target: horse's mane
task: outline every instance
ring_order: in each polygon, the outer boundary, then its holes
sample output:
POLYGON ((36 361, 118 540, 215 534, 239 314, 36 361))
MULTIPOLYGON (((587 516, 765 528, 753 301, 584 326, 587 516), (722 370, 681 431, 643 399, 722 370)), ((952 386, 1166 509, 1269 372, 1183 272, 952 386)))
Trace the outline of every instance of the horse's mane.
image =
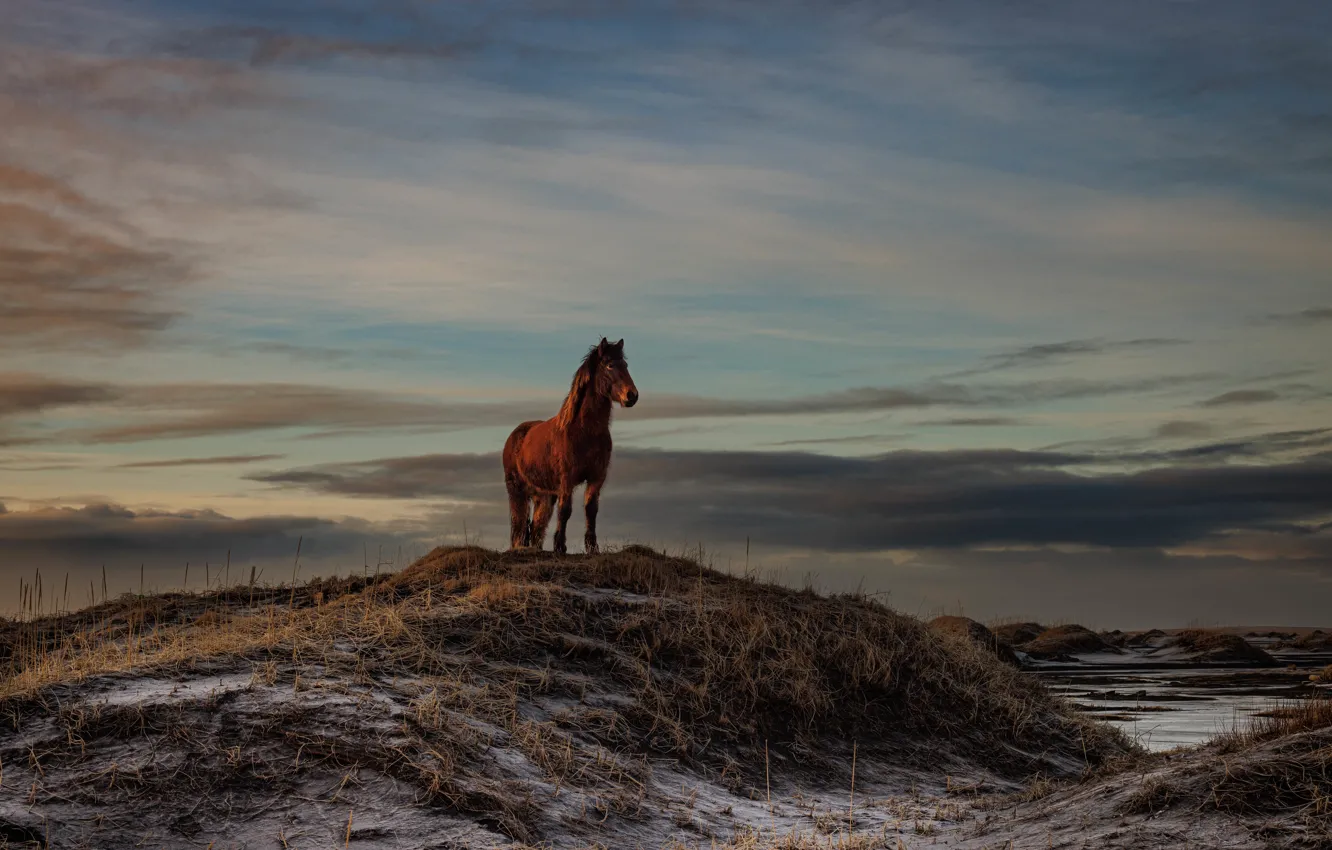
POLYGON ((568 430, 577 416, 600 361, 599 347, 594 345, 590 349, 573 376, 570 389, 555 419, 557 427, 561 430, 568 430))

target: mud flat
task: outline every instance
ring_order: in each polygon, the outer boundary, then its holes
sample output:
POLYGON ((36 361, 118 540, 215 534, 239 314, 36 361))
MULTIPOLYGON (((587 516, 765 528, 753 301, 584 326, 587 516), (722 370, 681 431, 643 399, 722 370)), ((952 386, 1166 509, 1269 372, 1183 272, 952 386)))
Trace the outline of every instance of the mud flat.
POLYGON ((1228 668, 1207 667, 1198 669, 1127 671, 1053 671, 1036 674, 1054 692, 1068 699, 1078 708, 1115 726, 1148 750, 1168 750, 1175 747, 1201 744, 1218 734, 1245 728, 1255 716, 1312 698, 1328 696, 1328 684, 1309 680, 1319 668, 1274 669, 1228 668))
POLYGON ((1305 640, 1295 641, 1292 631, 1275 631, 1270 635, 1240 635, 1221 630, 1154 630, 1136 633, 1102 633, 1107 649, 1077 654, 1065 653, 1056 662, 1018 653, 1024 667, 1056 693, 1072 701, 1076 707, 1121 729, 1141 746, 1153 751, 1200 744, 1219 734, 1245 728, 1255 716, 1312 698, 1327 697, 1332 684, 1321 672, 1332 659, 1332 652, 1314 648, 1323 632, 1305 630, 1305 640))

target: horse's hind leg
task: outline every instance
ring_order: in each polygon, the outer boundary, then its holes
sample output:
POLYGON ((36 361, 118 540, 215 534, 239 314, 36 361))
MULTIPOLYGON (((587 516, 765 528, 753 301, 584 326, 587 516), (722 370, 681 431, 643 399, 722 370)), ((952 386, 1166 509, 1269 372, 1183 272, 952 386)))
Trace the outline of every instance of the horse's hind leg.
POLYGON ((567 554, 567 525, 572 513, 572 489, 567 491, 563 490, 558 494, 558 513, 556 529, 553 542, 553 551, 560 555, 567 554))
POLYGON ((515 473, 508 473, 505 477, 506 488, 508 492, 509 504, 511 519, 511 549, 523 548, 529 545, 529 496, 524 483, 515 473))
POLYGON ((530 545, 539 550, 543 548, 547 529, 555 507, 555 497, 544 494, 538 494, 534 496, 535 506, 531 526, 530 545))

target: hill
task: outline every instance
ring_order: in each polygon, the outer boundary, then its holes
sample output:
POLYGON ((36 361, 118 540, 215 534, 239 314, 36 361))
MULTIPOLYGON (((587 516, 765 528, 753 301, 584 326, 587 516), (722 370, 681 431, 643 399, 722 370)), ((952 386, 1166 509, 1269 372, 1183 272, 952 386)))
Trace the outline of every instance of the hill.
POLYGON ((3 624, 0 650, 10 669, 0 682, 0 789, 23 792, 0 794, 0 838, 54 848, 104 846, 347 846, 351 847, 658 846, 740 840, 751 831, 838 830, 844 819, 884 835, 938 830, 956 811, 937 801, 958 789, 1015 792, 1036 778, 1079 777, 1133 751, 1118 733, 1088 720, 965 635, 942 633, 865 597, 816 595, 725 574, 638 546, 598 557, 498 552, 472 548, 440 548, 396 575, 321 580, 286 588, 237 587, 211 592, 123 597, 72 615, 3 624))

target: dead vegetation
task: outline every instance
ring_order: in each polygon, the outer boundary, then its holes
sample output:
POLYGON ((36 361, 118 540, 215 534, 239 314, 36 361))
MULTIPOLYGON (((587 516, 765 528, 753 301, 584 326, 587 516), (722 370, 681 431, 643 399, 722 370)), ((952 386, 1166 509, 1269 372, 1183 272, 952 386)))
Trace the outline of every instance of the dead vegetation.
POLYGON ((1046 631, 1046 626, 1033 622, 1004 622, 990 624, 991 631, 998 639, 1011 646, 1016 646, 1027 643, 1046 631))
POLYGON ((1332 650, 1332 632, 1326 632, 1319 629, 1315 629, 1310 632, 1296 637, 1288 637, 1277 644, 1277 648, 1309 651, 1323 651, 1332 650))
POLYGON ((1237 662, 1254 666, 1275 667, 1279 663, 1263 650, 1252 645, 1238 635, 1217 631, 1191 629, 1181 631, 1171 637, 1171 643, 1192 654, 1198 662, 1237 662))
MULTIPOLYGON (((209 843, 241 828, 281 830, 283 844, 316 821, 353 824, 347 809, 392 795, 407 807, 452 818, 459 846, 553 840, 564 846, 633 825, 698 824, 704 813, 683 813, 662 801, 661 766, 707 780, 748 802, 794 783, 840 786, 852 781, 843 751, 856 744, 864 771, 879 766, 967 764, 1001 778, 1075 773, 1130 750, 1120 734, 1086 719, 981 646, 939 635, 919 621, 858 596, 823 597, 724 574, 637 546, 601 556, 557 558, 541 553, 500 553, 469 547, 439 549, 398 574, 325 580, 285 588, 238 587, 207 593, 123 597, 81 612, 5 623, 6 671, 0 681, 0 788, 23 789, 23 815, 0 809, 16 831, 63 823, 65 833, 42 833, 50 847, 103 845, 145 834, 209 843)), ((725 818, 720 807, 707 815, 709 831, 725 818)))
POLYGON ((1012 647, 997 637, 992 631, 982 624, 967 617, 951 615, 941 615, 930 621, 930 627, 941 633, 961 637, 971 641, 994 653, 999 659, 1013 666, 1020 666, 1020 662, 1012 647))
POLYGON ((1273 847, 1326 847, 1332 844, 1332 699, 1312 697, 1257 716, 1244 726, 1216 737, 1182 765, 1153 770, 1145 775, 1140 787, 1119 807, 1124 814, 1152 814, 1182 808, 1194 811, 1214 811, 1239 818, 1256 834, 1269 838, 1273 847))
POLYGON ((1119 650, 1107 643, 1103 637, 1081 625, 1068 624, 1048 628, 1032 639, 1016 647, 1033 658, 1049 660, 1066 660, 1077 654, 1090 653, 1119 652, 1119 650))

